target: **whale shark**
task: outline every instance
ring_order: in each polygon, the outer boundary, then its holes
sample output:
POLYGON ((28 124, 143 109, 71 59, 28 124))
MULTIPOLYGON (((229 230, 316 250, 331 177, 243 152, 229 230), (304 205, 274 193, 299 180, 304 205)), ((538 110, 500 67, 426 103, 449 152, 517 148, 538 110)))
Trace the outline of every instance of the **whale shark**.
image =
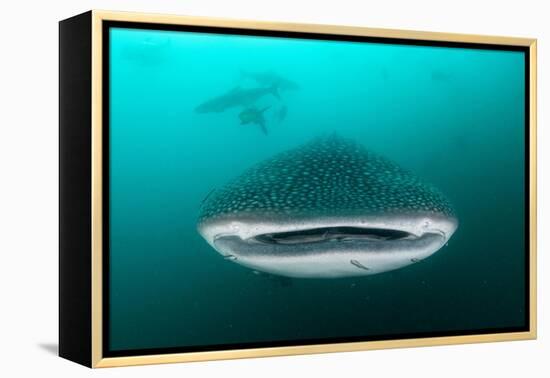
POLYGON ((445 246, 458 226, 458 220, 449 201, 439 190, 388 159, 370 151, 355 141, 335 134, 316 138, 306 144, 280 153, 251 167, 222 187, 214 190, 202 204, 198 219, 197 228, 202 237, 227 260, 240 264, 254 270, 282 276, 300 278, 332 278, 371 275, 398 269, 422 261, 445 246))

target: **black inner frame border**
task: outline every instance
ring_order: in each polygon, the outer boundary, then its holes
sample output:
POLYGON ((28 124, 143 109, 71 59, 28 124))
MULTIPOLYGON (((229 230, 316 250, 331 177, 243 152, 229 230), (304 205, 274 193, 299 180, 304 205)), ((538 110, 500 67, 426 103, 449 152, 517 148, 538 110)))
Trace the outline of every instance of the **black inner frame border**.
POLYGON ((102 223, 103 227, 102 298, 102 351, 103 357, 115 357, 213 351, 322 344, 329 344, 421 338, 479 335, 493 333, 526 332, 530 330, 530 123, 530 60, 529 47, 524 46, 421 40, 398 38, 360 36, 302 32, 297 32, 206 26, 161 24, 157 23, 117 21, 102 21, 102 104, 103 108, 102 121, 102 143, 103 199, 102 203, 103 215, 102 223), (524 326, 456 331, 439 331, 399 334, 293 340, 188 346, 121 350, 110 350, 110 322, 109 315, 110 293, 109 283, 110 231, 109 214, 110 206, 110 155, 109 123, 110 115, 110 32, 110 28, 122 28, 190 32, 214 34, 320 40, 418 46, 444 47, 524 52, 525 79, 524 114, 525 119, 524 142, 524 196, 525 212, 524 217, 525 263, 525 291, 524 326))

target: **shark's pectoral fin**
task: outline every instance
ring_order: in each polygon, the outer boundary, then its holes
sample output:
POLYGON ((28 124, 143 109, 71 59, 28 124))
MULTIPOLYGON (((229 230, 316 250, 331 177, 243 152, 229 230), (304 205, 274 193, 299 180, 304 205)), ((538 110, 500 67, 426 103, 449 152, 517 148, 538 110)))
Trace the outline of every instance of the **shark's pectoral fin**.
POLYGON ((268 130, 265 124, 265 122, 260 122, 258 123, 261 128, 262 132, 266 135, 268 135, 268 130))
POLYGON ((279 100, 281 100, 280 94, 279 93, 278 86, 275 84, 273 84, 270 89, 270 93, 279 100))

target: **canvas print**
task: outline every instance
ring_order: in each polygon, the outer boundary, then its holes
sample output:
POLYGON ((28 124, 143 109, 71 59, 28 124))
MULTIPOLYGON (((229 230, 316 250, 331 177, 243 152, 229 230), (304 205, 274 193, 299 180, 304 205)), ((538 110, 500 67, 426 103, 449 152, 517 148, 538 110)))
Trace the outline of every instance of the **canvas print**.
POLYGON ((119 26, 108 28, 107 81, 108 214, 105 291, 105 356, 395 339, 519 331, 528 329, 526 183, 526 52, 507 47, 432 44, 385 40, 354 40, 247 32, 233 33, 213 30, 157 29, 119 26))

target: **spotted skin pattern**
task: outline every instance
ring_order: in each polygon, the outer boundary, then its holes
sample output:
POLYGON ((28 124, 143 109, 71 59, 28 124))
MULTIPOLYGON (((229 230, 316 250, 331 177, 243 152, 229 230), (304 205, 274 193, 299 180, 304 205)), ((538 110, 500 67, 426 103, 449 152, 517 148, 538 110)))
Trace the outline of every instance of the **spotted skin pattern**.
POLYGON ((222 188, 214 191, 203 203, 199 218, 199 224, 209 220, 216 220, 241 216, 255 217, 268 216, 272 218, 280 217, 285 219, 309 215, 322 216, 334 216, 350 214, 372 215, 394 213, 436 213, 448 216, 454 216, 450 203, 436 188, 423 182, 408 171, 388 160, 371 152, 355 141, 334 134, 329 136, 319 137, 304 145, 279 154, 250 168, 222 188))

